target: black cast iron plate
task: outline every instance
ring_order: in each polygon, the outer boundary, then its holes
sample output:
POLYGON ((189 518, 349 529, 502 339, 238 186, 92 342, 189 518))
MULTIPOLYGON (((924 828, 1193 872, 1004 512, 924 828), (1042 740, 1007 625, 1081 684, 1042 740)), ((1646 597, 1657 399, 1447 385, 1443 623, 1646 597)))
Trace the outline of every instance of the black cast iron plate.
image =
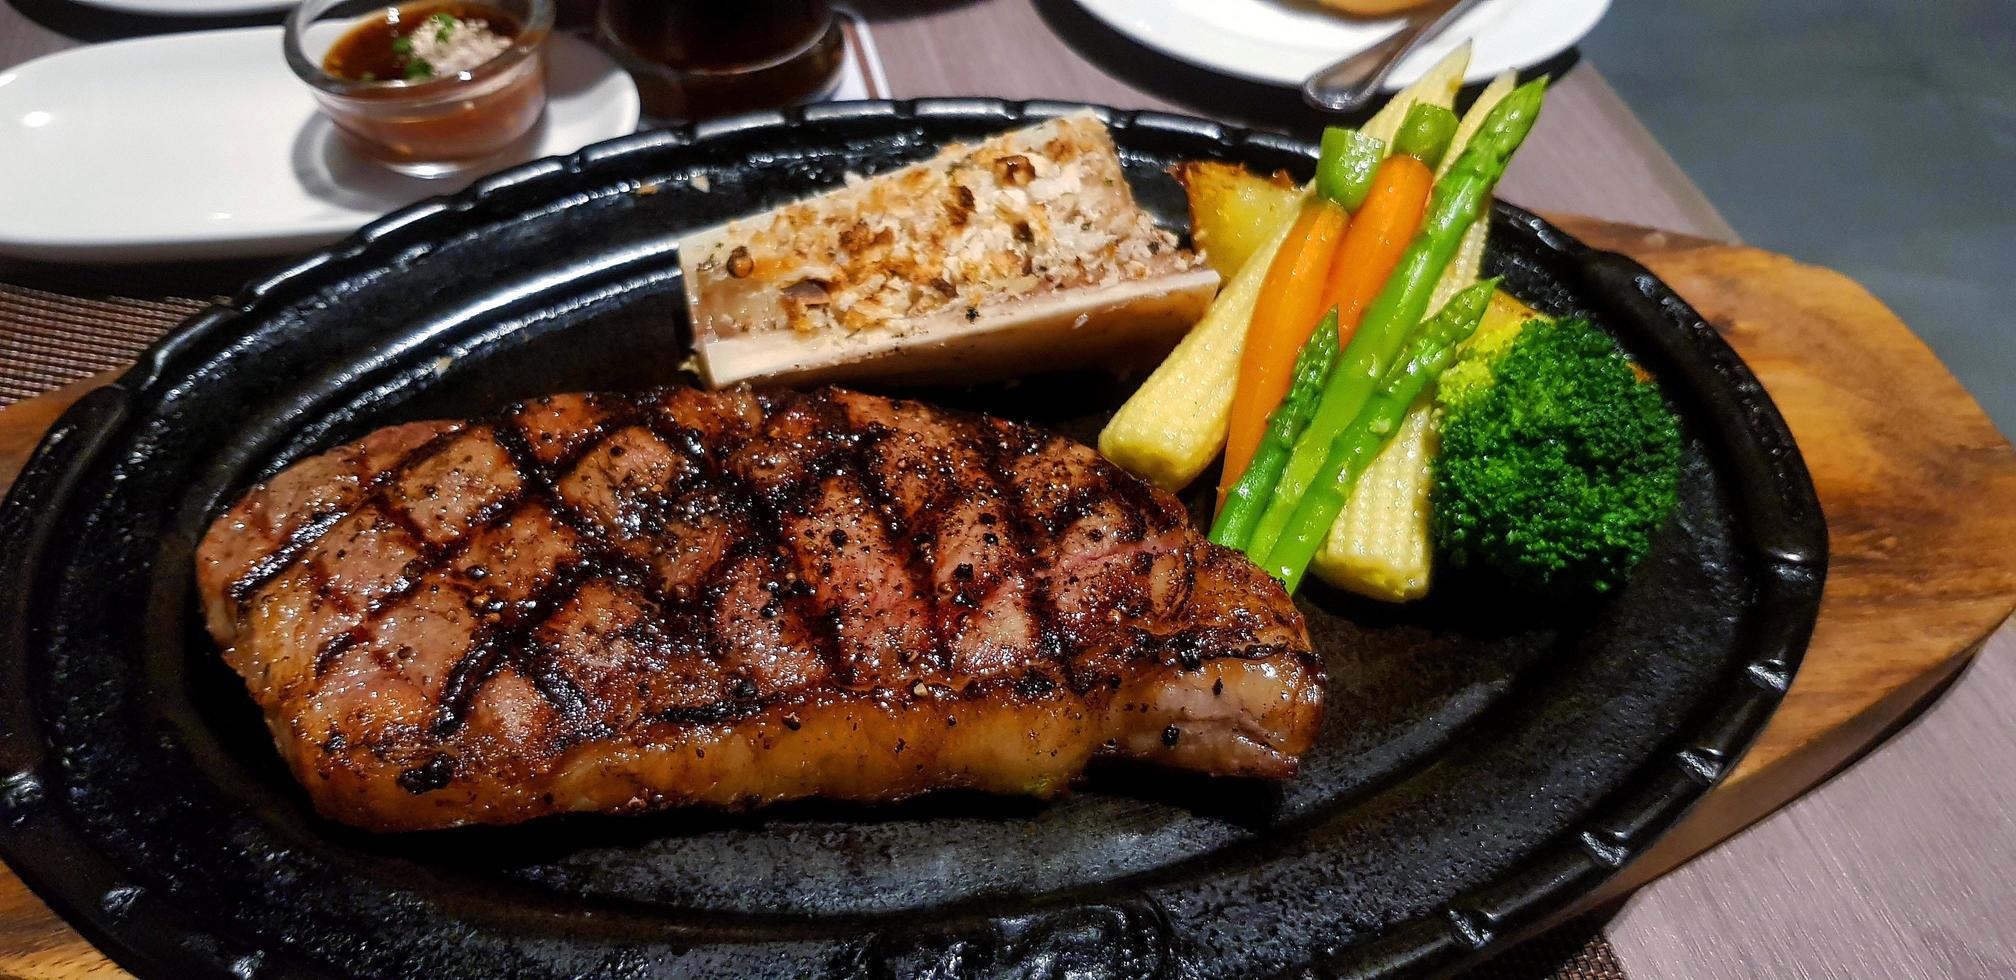
MULTIPOLYGON (((191 587, 192 542, 230 496, 287 461, 393 421, 488 412, 525 395, 673 382, 686 343, 673 240, 679 233, 925 155, 937 146, 1079 107, 966 99, 833 105, 635 136, 499 174, 462 194, 398 212, 193 320, 61 419, 0 510, 0 844, 10 865, 90 938, 135 971, 156 976, 1175 975, 1430 973, 1475 958, 1544 921, 1642 850, 1735 762, 1782 695, 1812 629, 1825 565, 1825 524, 1784 421, 1738 358, 1686 304, 1631 260, 1591 250, 1516 207, 1497 208, 1488 269, 1544 312, 1590 314, 1657 374, 1684 418, 1689 447, 1680 508, 1642 572, 1617 599, 1566 613, 1536 611, 1454 579, 1421 604, 1392 608, 1312 587, 1302 601, 1331 677, 1325 731, 1300 778, 1279 787, 1111 768, 1055 804, 947 795, 880 809, 802 803, 745 815, 679 811, 641 818, 566 818, 509 829, 372 837, 316 819, 277 758, 249 699, 202 633, 191 587)), ((1168 222, 1181 222, 1181 193, 1160 169, 1175 159, 1217 157, 1308 174, 1308 145, 1175 116, 1106 111, 1142 201, 1168 222)), ((1130 385, 1087 373, 932 396, 1055 427, 1088 441, 1130 385)))

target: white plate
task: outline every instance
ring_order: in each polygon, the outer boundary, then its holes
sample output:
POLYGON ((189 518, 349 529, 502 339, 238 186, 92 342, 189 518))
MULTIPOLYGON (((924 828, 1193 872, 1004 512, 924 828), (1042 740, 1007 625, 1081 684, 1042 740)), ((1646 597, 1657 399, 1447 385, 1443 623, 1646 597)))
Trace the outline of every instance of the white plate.
MULTIPOLYGON (((1318 9, 1310 0, 1078 0, 1081 6, 1119 32, 1165 54, 1208 69, 1262 83, 1296 86, 1318 69, 1369 46, 1400 28, 1401 19, 1356 19, 1318 9)), ((1465 39, 1475 41, 1467 81, 1483 81, 1506 70, 1524 68, 1559 54, 1588 33, 1606 12, 1610 0, 1487 0, 1400 63, 1386 84, 1393 91, 1414 80, 1465 39)))
MULTIPOLYGON (((434 180, 404 177, 350 154, 283 60, 279 27, 176 34, 93 46, 48 56, 0 73, 0 237, 0 253, 58 261, 145 261, 276 254, 327 244, 393 209, 465 186, 474 176, 434 180)), ((634 131, 640 114, 637 93, 630 77, 590 43, 557 34, 548 47, 549 106, 542 120, 496 166, 557 154, 634 131)))

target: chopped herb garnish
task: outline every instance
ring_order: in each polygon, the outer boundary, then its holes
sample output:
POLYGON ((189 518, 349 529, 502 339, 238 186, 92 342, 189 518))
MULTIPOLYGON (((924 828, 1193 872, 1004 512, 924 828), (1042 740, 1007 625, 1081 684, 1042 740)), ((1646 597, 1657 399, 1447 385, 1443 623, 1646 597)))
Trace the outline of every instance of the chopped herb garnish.
POLYGON ((396 37, 391 42, 391 47, 394 53, 403 55, 412 53, 413 43, 410 37, 396 37))
POLYGON ((360 76, 360 80, 364 82, 373 82, 377 81, 377 75, 373 72, 365 72, 360 76))
POLYGON ((436 14, 429 18, 429 23, 437 25, 435 39, 437 43, 446 43, 453 29, 459 25, 459 20, 446 12, 436 14))
POLYGON ((416 59, 406 64, 406 77, 410 80, 422 79, 431 77, 435 74, 432 65, 424 60, 416 59))

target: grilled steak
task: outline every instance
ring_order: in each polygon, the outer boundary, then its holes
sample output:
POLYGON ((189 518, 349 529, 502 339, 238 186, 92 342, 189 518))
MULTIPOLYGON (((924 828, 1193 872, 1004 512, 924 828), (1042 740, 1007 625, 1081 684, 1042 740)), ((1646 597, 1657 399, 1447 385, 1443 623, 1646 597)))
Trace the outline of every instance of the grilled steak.
POLYGON ((212 525, 199 548, 197 576, 210 629, 262 708, 281 752, 324 815, 381 831, 514 822, 555 812, 632 810, 689 803, 742 805, 809 796, 886 801, 948 786, 1050 796, 1102 753, 1212 773, 1286 778, 1317 732, 1322 678, 1301 618, 1281 588, 1241 556, 1203 541, 1173 498, 1122 473, 1087 448, 1025 426, 830 388, 810 394, 676 389, 637 395, 567 395, 524 404, 491 421, 400 424, 299 463, 248 493, 212 525))

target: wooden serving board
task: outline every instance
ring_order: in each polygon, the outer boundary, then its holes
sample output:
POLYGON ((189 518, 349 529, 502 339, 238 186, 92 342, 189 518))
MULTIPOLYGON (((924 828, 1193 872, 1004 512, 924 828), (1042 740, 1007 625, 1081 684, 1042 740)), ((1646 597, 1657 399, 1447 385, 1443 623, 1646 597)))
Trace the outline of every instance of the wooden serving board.
MULTIPOLYGON (((2016 605, 2016 464, 2016 452, 1929 349, 1871 294, 1845 276, 1765 251, 1584 218, 1555 217, 1560 226, 1598 247, 1624 252, 1647 264, 1716 325, 1760 377, 1788 421, 1810 468, 1829 524, 1832 557, 1820 615, 1805 661, 1779 712, 1739 766, 1669 835, 1589 902, 1592 906, 1650 880, 1782 806, 1864 752, 1947 681, 2016 605)), ((55 916, 12 875, 0 867, 0 976, 109 977, 122 972, 55 916)), ((101 377, 0 410, 0 487, 11 481, 43 430, 101 377)))

